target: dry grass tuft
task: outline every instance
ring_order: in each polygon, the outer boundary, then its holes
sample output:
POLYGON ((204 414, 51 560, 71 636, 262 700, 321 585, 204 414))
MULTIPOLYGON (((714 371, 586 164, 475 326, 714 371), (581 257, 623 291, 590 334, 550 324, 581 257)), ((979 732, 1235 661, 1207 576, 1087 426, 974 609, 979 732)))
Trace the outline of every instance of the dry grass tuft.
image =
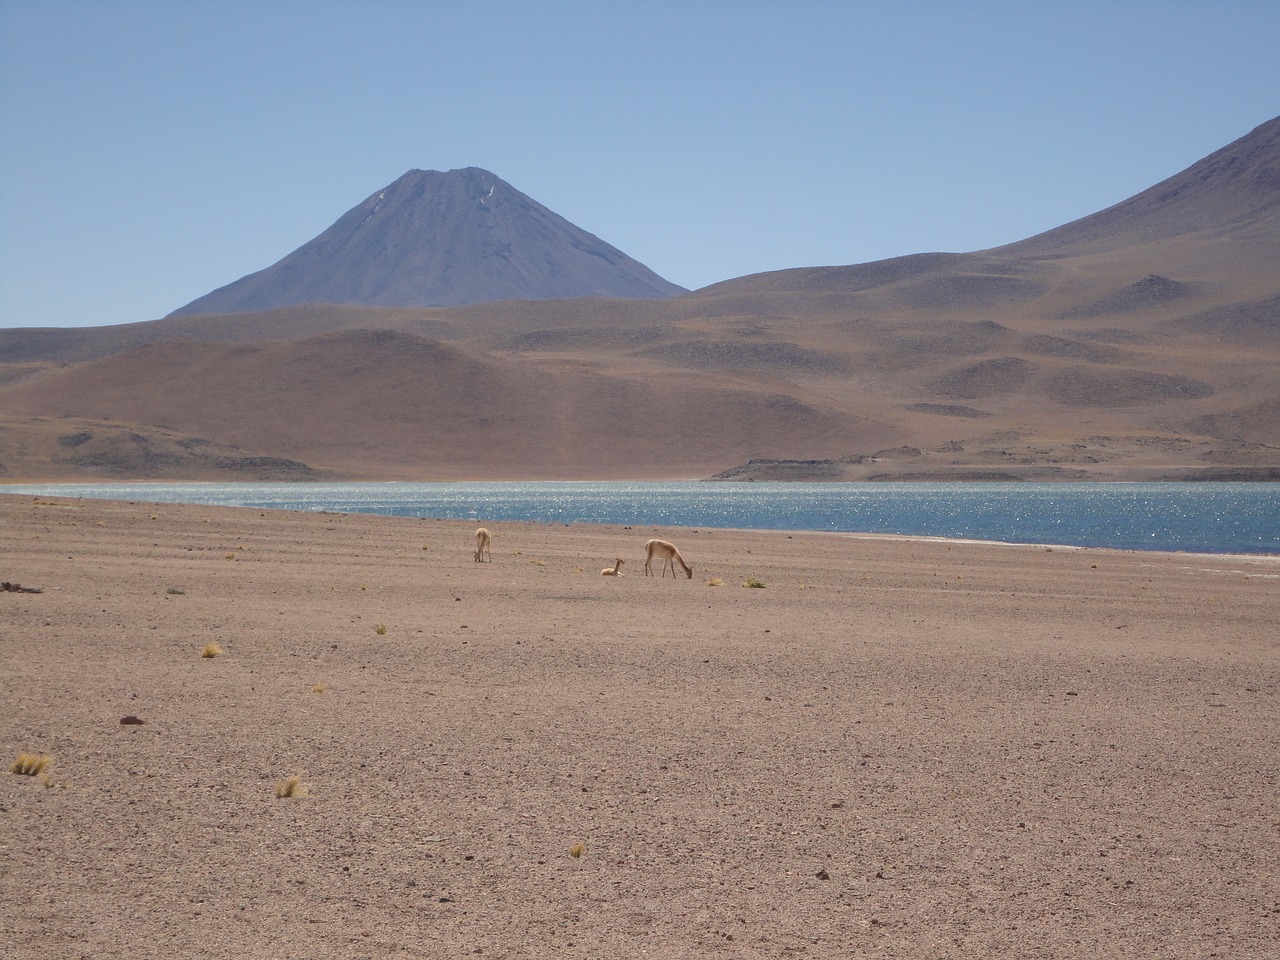
POLYGON ((375 627, 375 633, 380 636, 387 634, 387 626, 382 623, 378 623, 375 627))
POLYGON ((324 683, 315 683, 310 691, 317 694, 325 692, 327 688, 324 683))
POLYGON ((17 758, 10 768, 11 773, 26 776, 35 776, 41 773, 51 761, 51 757, 27 753, 19 753, 17 758))
POLYGON ((707 582, 707 586, 717 587, 723 584, 722 579, 717 577, 711 577, 707 582))
POLYGON ((757 578, 752 577, 743 581, 742 586, 745 588, 754 588, 763 589, 765 586, 764 582, 757 578))
POLYGON ((586 852, 586 845, 582 842, 576 842, 568 850, 570 856, 577 860, 586 852))
POLYGON ((301 775, 293 775, 286 780, 275 785, 275 796, 279 799, 287 798, 302 797, 307 794, 307 786, 303 783, 301 775))
POLYGON ((201 658, 214 658, 219 656, 224 652, 216 642, 210 642, 202 649, 201 658))

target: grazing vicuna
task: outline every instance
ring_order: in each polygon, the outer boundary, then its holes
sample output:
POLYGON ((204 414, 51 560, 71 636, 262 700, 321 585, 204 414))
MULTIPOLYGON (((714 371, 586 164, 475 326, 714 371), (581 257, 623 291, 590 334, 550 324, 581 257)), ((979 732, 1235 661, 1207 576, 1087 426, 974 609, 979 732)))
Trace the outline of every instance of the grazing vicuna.
POLYGON ((474 556, 475 562, 482 562, 482 556, 487 556, 489 562, 492 562, 491 551, 491 546, 492 538, 490 533, 486 528, 482 527, 475 532, 476 546, 474 556))
POLYGON ((686 564, 678 550, 672 543, 658 539, 649 539, 645 545, 646 556, 645 569, 646 576, 653 576, 651 566, 653 560, 655 556, 663 559, 662 576, 665 576, 666 571, 669 566, 675 579, 675 564, 679 564, 686 574, 688 579, 693 579, 693 569, 690 565, 686 564))
POLYGON ((621 558, 617 558, 614 567, 602 569, 599 573, 603 576, 612 576, 619 577, 623 576, 621 568, 625 561, 621 558))

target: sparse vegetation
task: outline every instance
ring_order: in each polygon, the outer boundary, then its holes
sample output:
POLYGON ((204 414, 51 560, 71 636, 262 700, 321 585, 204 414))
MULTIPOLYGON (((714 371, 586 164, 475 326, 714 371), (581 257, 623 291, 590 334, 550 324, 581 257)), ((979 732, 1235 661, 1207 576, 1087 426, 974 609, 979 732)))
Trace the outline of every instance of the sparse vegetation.
POLYGON ((307 786, 303 783, 301 775, 293 775, 286 780, 276 784, 275 789, 275 795, 277 799, 300 797, 306 796, 307 790, 307 786))
POLYGON ((722 579, 717 577, 711 577, 707 582, 707 586, 717 587, 723 584, 722 579))
POLYGON ((378 623, 375 627, 375 633, 380 636, 387 634, 387 628, 386 624, 378 623))
POLYGON ((51 761, 51 757, 22 752, 9 769, 12 773, 25 776, 35 776, 41 773, 51 761))
POLYGON ((324 683, 315 683, 310 691, 317 694, 325 692, 327 688, 324 683))
POLYGON ((765 583, 760 579, 752 577, 744 580, 742 586, 745 588, 755 588, 762 589, 765 587, 765 583))
POLYGON ((202 650, 201 654, 202 658, 210 659, 220 656, 223 652, 220 646, 215 642, 209 642, 202 650))
POLYGON ((568 850, 570 856, 579 860, 586 850, 586 845, 582 842, 575 842, 568 850))
POLYGON ((169 587, 166 591, 167 594, 172 595, 185 595, 185 591, 183 589, 175 587, 169 587))

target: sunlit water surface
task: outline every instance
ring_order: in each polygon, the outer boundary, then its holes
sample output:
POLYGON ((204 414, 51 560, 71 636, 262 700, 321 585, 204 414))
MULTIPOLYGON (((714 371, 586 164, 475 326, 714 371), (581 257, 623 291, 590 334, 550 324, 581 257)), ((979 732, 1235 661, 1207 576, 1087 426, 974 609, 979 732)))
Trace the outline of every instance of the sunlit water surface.
POLYGON ((25 494, 372 514, 494 522, 599 523, 724 528, 858 532, 1145 550, 1280 554, 1280 484, 1257 483, 1099 484, 1001 483, 732 483, 684 482, 273 483, 196 483, 0 485, 0 492, 25 494))

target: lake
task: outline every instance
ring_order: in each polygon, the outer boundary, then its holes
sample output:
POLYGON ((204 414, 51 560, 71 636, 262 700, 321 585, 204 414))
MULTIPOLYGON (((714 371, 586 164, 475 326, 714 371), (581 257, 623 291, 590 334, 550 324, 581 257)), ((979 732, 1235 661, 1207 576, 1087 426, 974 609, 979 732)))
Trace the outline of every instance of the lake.
POLYGON ((520 521, 874 533, 1107 548, 1218 553, 1280 554, 1280 483, 730 483, 689 481, 677 482, 274 483, 133 483, 0 485, 3 493, 233 506, 304 511, 358 512, 394 516, 472 520, 480 522, 520 521))

